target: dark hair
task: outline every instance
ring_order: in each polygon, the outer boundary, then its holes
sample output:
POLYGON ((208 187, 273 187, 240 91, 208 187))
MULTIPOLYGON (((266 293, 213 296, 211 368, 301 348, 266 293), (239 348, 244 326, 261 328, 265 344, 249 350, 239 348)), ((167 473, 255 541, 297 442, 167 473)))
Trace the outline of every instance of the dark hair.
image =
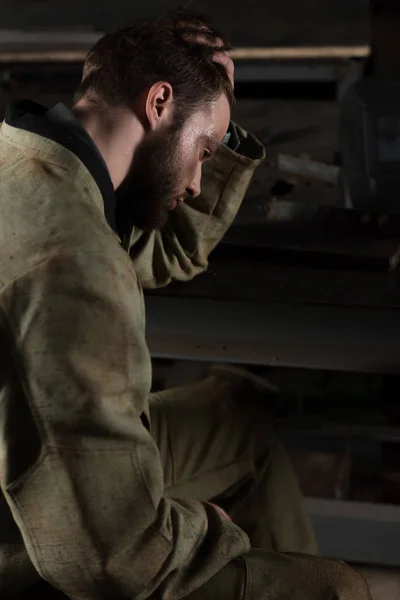
POLYGON ((212 60, 216 47, 222 43, 221 50, 231 49, 225 37, 212 26, 210 18, 178 9, 160 18, 139 22, 103 37, 91 49, 84 63, 82 81, 75 94, 74 103, 85 95, 94 94, 107 105, 131 106, 145 88, 149 87, 158 81, 168 81, 173 89, 176 113, 183 117, 200 107, 217 99, 224 92, 231 106, 234 102, 233 89, 224 67, 212 60), (193 39, 200 34, 202 38, 201 42, 193 39))

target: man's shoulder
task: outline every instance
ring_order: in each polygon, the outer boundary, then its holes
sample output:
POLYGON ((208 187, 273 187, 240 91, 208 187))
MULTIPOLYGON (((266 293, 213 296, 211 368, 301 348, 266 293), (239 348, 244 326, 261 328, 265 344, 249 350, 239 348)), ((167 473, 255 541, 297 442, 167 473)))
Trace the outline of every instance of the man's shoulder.
POLYGON ((105 253, 109 255, 119 251, 119 241, 115 233, 110 229, 104 216, 102 199, 99 191, 89 173, 85 176, 84 168, 77 176, 76 171, 62 166, 37 152, 33 153, 24 149, 9 147, 7 153, 0 136, 0 236, 3 258, 0 267, 0 282, 20 276, 19 274, 60 253, 68 253, 82 250, 91 253, 105 253))

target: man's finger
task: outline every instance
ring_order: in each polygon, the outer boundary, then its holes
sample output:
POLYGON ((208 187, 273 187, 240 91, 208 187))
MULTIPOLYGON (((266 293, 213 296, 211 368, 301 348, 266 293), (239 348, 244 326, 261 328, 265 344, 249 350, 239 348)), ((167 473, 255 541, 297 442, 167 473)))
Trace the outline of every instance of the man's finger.
MULTIPOLYGON (((234 64, 227 50, 223 50, 223 42, 221 38, 213 36, 212 32, 205 26, 201 26, 198 28, 189 30, 185 33, 184 38, 187 41, 193 43, 204 44, 216 49, 216 50, 213 56, 213 61, 222 65, 225 69, 234 89, 234 64)), ((185 27, 185 22, 181 24, 185 27)))
POLYGON ((233 87, 234 87, 234 65, 233 61, 227 52, 223 51, 216 51, 213 56, 213 61, 223 65, 225 69, 233 87))
POLYGON ((220 38, 213 36, 212 32, 205 27, 200 28, 187 30, 183 36, 185 40, 189 42, 207 45, 217 49, 223 47, 223 42, 220 38))

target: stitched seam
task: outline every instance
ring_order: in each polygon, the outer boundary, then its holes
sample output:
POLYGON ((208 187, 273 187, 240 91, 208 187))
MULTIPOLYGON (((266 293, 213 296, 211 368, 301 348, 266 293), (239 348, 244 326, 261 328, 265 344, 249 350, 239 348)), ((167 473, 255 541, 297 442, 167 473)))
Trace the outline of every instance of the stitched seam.
POLYGON ((252 600, 252 594, 253 580, 252 576, 251 567, 245 557, 240 557, 243 561, 245 565, 245 583, 243 596, 243 600, 252 600))
MULTIPOLYGON (((175 484, 175 460, 173 452, 173 447, 171 439, 170 430, 168 423, 167 415, 167 411, 164 410, 164 417, 167 424, 167 443, 169 452, 171 459, 171 480, 172 482, 170 487, 175 484)), ((160 407, 164 408, 164 404, 161 399, 157 394, 153 394, 153 396, 158 403, 160 407)))
MULTIPOLYGON (((4 308, 0 303, 0 323, 2 323, 5 334, 9 340, 19 382, 23 391, 39 435, 41 442, 41 450, 37 459, 33 465, 18 479, 19 484, 22 480, 30 477, 47 456, 46 446, 44 442, 46 436, 43 428, 39 422, 27 389, 26 381, 21 372, 22 368, 18 351, 15 346, 13 338, 11 334, 11 326, 4 308)), ((13 496, 13 500, 24 519, 22 526, 25 532, 26 537, 30 539, 34 551, 35 557, 43 572, 46 573, 46 578, 50 582, 54 583, 47 570, 44 566, 43 557, 41 553, 37 538, 32 527, 28 531, 24 521, 29 521, 17 498, 13 496), (38 560, 39 556, 43 560, 38 560)), ((11 491, 11 485, 7 488, 11 491)))
MULTIPOLYGON (((24 154, 27 161, 34 159, 26 153, 26 149, 29 149, 37 156, 45 158, 47 162, 64 170, 72 175, 78 169, 84 169, 84 173, 86 177, 90 177, 100 194, 102 194, 96 182, 84 163, 74 154, 69 150, 58 144, 57 145, 61 147, 63 151, 69 154, 68 159, 68 164, 66 165, 61 162, 55 160, 47 150, 39 147, 32 147, 22 143, 12 140, 0 127, 0 133, 6 143, 8 144, 25 150, 24 154)), ((88 190, 89 195, 91 200, 96 204, 92 190, 88 190)), ((38 135, 33 133, 32 133, 32 135, 38 135)))
POLYGON ((12 333, 12 328, 5 310, 1 303, 1 297, 0 300, 0 323, 2 323, 4 331, 11 349, 11 353, 15 362, 17 376, 32 415, 36 426, 39 433, 42 445, 42 451, 46 446, 45 441, 46 437, 44 429, 39 421, 29 393, 25 377, 23 375, 23 370, 18 350, 15 345, 12 333))
MULTIPOLYGON (((5 143, 16 147, 25 150, 26 161, 27 160, 33 159, 26 151, 28 148, 33 154, 41 156, 46 156, 46 161, 50 163, 66 170, 70 170, 70 166, 66 166, 60 162, 56 162, 54 158, 50 158, 50 153, 45 149, 38 147, 33 147, 18 141, 11 139, 11 137, 1 130, 0 131, 5 143)), ((66 148, 62 148, 67 152, 72 153, 66 148)), ((81 162, 78 158, 73 155, 79 162, 81 162)), ((38 135, 33 133, 32 133, 32 135, 38 135)), ((68 158, 72 159, 72 156, 68 158)))

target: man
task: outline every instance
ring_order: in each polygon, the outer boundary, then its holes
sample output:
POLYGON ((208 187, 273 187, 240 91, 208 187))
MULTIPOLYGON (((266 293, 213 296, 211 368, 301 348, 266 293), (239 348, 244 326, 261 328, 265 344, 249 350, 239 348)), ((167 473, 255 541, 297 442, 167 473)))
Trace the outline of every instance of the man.
POLYGON ((29 101, 10 106, 0 132, 0 239, 2 260, 0 267, 0 512, 0 597, 53 598, 58 593, 73 599, 162 598, 297 599, 370 598, 362 579, 340 564, 312 557, 284 555, 288 551, 314 552, 315 544, 296 483, 280 442, 266 424, 263 382, 254 383, 235 372, 217 371, 199 385, 150 397, 151 370, 145 339, 142 287, 164 285, 172 279, 187 280, 207 267, 207 257, 233 220, 255 167, 264 156, 259 142, 230 124, 233 67, 222 38, 209 24, 183 13, 137 25, 103 38, 88 55, 73 113, 60 104, 49 111, 29 101), (202 195, 200 188, 202 164, 211 158, 205 177, 202 195), (116 206, 114 189, 122 193, 116 206))

